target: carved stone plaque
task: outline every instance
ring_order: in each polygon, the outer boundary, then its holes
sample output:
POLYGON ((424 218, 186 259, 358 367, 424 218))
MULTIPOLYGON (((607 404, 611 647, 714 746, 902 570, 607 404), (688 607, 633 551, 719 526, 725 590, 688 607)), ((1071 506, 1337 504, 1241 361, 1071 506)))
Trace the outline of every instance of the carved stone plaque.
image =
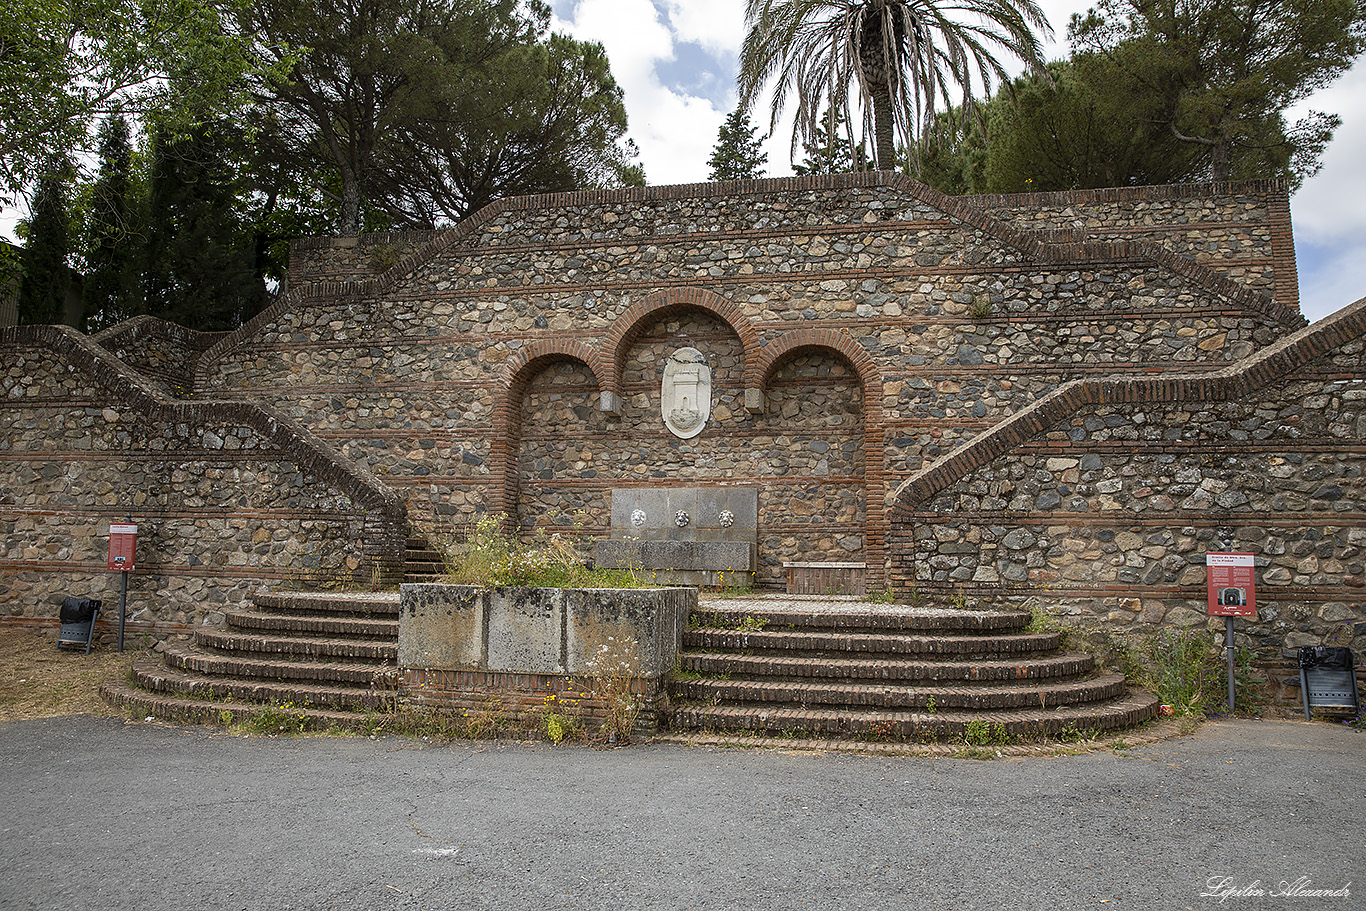
POLYGON ((711 372, 704 355, 693 347, 683 347, 669 356, 665 365, 661 394, 661 408, 663 420, 671 433, 682 439, 690 439, 701 432, 710 416, 711 372))

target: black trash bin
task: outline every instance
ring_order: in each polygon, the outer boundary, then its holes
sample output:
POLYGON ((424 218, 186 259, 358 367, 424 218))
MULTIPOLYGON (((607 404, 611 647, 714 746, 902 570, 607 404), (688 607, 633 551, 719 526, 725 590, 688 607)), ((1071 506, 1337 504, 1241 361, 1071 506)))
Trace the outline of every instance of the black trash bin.
POLYGON ((102 602, 96 599, 65 597, 60 612, 60 628, 57 643, 58 649, 64 645, 77 646, 84 645, 85 653, 89 653, 93 640, 93 630, 102 602))
POLYGON ((1311 718, 1311 708, 1329 708, 1357 712, 1360 704, 1352 649, 1344 647, 1321 647, 1303 647, 1298 650, 1301 688, 1306 721, 1311 718))

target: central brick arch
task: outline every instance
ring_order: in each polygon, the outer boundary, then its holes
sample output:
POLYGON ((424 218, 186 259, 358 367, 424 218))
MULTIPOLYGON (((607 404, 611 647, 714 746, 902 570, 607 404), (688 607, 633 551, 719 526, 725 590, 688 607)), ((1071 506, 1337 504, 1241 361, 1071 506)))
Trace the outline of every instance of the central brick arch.
POLYGON ((821 351, 835 354, 851 366, 860 378, 863 392, 865 530, 865 557, 870 590, 876 581, 885 584, 889 576, 886 563, 888 530, 886 500, 887 471, 884 450, 883 409, 883 379, 875 361, 847 330, 832 329, 800 329, 783 333, 762 348, 757 365, 756 384, 761 392, 765 390, 774 372, 787 361, 802 354, 821 351))
POLYGON ((648 325, 667 314, 690 309, 700 309, 713 315, 730 326, 740 339, 745 355, 744 388, 748 390, 759 388, 761 348, 758 332, 749 318, 735 303, 714 292, 700 288, 672 288, 655 292, 635 301, 616 319, 603 342, 601 352, 603 372, 598 374, 602 390, 620 398, 625 357, 631 345, 648 325))

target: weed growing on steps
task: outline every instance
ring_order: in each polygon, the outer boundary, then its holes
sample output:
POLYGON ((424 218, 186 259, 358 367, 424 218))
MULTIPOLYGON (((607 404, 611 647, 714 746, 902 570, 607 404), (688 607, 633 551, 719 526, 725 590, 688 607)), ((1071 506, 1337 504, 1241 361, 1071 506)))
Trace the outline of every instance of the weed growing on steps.
POLYGON ((584 664, 592 682, 595 695, 603 702, 607 710, 607 720, 603 728, 609 744, 624 744, 629 742, 638 715, 642 707, 640 697, 633 692, 633 683, 640 675, 636 640, 625 638, 609 637, 584 664))
MULTIPOLYGON (((1208 632, 1194 631, 1164 630, 1148 642, 1143 654, 1143 663, 1137 674, 1145 685, 1157 693, 1164 703, 1172 705, 1177 714, 1191 716, 1227 713, 1227 666, 1224 651, 1208 632)), ((1266 681, 1254 675, 1252 652, 1246 649, 1235 649, 1235 696, 1239 711, 1248 714, 1257 712, 1265 700, 1260 686, 1266 681)))
POLYGON ((485 515, 467 527, 463 535, 432 533, 428 538, 443 554, 446 582, 491 587, 519 586, 557 588, 641 588, 649 585, 631 570, 589 569, 573 539, 557 534, 547 536, 540 530, 532 543, 525 543, 505 531, 507 520, 504 515, 485 515))
POLYGON ((1008 744, 1013 740, 1003 723, 993 723, 980 718, 969 721, 964 730, 964 741, 971 746, 1002 745, 1008 744))
POLYGON ((308 721, 307 712, 290 701, 281 703, 273 702, 258 708, 243 724, 246 729, 259 734, 300 734, 306 729, 308 721))
POLYGON ((896 603, 895 593, 891 587, 889 586, 878 592, 872 592, 865 594, 862 600, 869 603, 892 604, 896 603))

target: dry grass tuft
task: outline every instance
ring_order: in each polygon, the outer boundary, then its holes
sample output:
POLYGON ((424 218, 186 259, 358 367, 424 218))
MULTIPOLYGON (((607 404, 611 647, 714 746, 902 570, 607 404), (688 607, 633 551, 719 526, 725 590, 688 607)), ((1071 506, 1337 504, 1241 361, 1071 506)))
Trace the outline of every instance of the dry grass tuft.
POLYGON ((125 680, 133 660, 146 654, 142 649, 130 649, 125 642, 125 652, 121 654, 112 646, 96 646, 87 657, 81 649, 58 649, 55 644, 56 628, 10 627, 0 624, 0 722, 75 714, 118 715, 119 711, 108 706, 98 694, 99 684, 107 680, 125 680))

